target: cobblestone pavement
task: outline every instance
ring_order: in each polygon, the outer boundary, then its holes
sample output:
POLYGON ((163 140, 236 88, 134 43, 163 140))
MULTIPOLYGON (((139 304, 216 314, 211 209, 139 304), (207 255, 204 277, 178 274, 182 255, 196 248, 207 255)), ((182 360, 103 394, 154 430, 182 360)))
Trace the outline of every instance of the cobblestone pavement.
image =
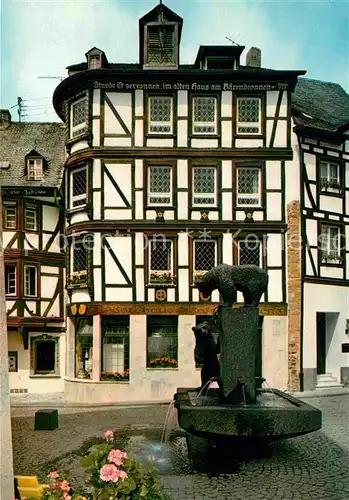
MULTIPOLYGON (((323 429, 308 435, 272 444, 272 457, 241 463, 236 472, 229 474, 211 475, 196 473, 183 469, 162 475, 161 482, 175 500, 349 500, 349 395, 303 398, 308 403, 323 410, 323 429)), ((36 408, 13 408, 13 420, 14 465, 16 474, 36 474, 42 464, 61 456, 80 447, 85 438, 101 435, 105 429, 110 428, 117 431, 126 427, 135 430, 144 428, 146 424, 160 432, 168 406, 148 406, 139 408, 118 408, 84 411, 80 408, 60 411, 60 427, 54 431, 33 432, 33 415, 36 408)), ((178 438, 181 442, 179 449, 184 455, 183 438, 178 438)))

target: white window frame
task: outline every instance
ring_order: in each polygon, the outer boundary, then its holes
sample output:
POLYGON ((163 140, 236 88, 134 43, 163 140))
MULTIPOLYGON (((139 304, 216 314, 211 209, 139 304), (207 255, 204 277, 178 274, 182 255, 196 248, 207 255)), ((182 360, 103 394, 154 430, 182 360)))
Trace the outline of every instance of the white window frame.
POLYGON ((16 264, 12 264, 8 263, 9 264, 5 264, 5 280, 6 278, 7 268, 10 266, 14 268, 14 288, 15 288, 14 292, 8 292, 6 285, 6 279, 5 282, 5 293, 6 297, 15 296, 17 296, 17 268, 16 264))
POLYGON ((27 158, 27 180, 30 181, 38 181, 42 180, 43 176, 43 159, 41 158, 27 158))
POLYGON ((247 238, 243 239, 239 239, 238 242, 238 265, 242 265, 240 262, 240 251, 241 253, 240 245, 242 242, 245 243, 258 244, 259 246, 259 262, 258 266, 261 267, 263 263, 262 258, 263 245, 262 241, 259 240, 255 238, 251 239, 247 238))
POLYGON ((158 95, 160 96, 152 95, 154 96, 148 96, 148 134, 155 135, 173 135, 173 117, 174 119, 173 112, 174 105, 173 96, 158 95), (151 121, 151 103, 152 99, 168 99, 170 102, 170 121, 151 121), (168 131, 154 130, 151 131, 151 127, 158 127, 160 128, 168 125, 169 129, 168 131))
POLYGON ((261 207, 261 202, 262 194, 261 192, 262 186, 261 182, 262 172, 261 167, 245 166, 243 167, 237 167, 236 172, 236 203, 237 207, 261 207), (239 172, 243 170, 254 170, 258 172, 258 192, 253 194, 243 193, 239 193, 239 172), (252 200, 255 199, 257 203, 241 203, 239 200, 243 198, 252 200))
POLYGON ((38 295, 38 270, 37 266, 33 265, 25 264, 24 267, 24 296, 27 297, 37 297, 38 295), (34 283, 35 287, 35 291, 33 295, 30 292, 30 285, 29 280, 30 276, 29 271, 31 269, 35 269, 35 279, 34 283))
POLYGON ((172 165, 148 165, 147 170, 148 181, 147 196, 147 202, 148 206, 172 206, 173 202, 173 169, 172 165), (165 168, 170 169, 170 191, 167 193, 157 193, 151 191, 150 174, 151 169, 160 169, 165 168), (154 197, 159 198, 163 198, 164 200, 163 202, 155 202, 151 201, 154 197), (165 201, 168 199, 169 197, 169 201, 165 201))
POLYGON ((149 255, 148 259, 149 265, 149 282, 153 281, 151 277, 152 274, 157 275, 161 275, 165 273, 169 273, 172 278, 174 274, 174 243, 172 239, 165 238, 162 236, 159 238, 154 237, 151 239, 149 239, 149 255), (161 244, 170 242, 170 269, 164 270, 160 270, 152 269, 151 262, 153 243, 161 244))
POLYGON ((86 206, 88 199, 88 170, 86 165, 84 165, 84 166, 76 168, 70 171, 70 208, 71 210, 80 209, 86 206), (86 175, 86 190, 84 194, 73 196, 74 174, 80 171, 85 171, 86 175), (74 201, 79 201, 82 200, 86 202, 75 206, 74 205, 74 201))
POLYGON ((217 135, 218 131, 218 100, 216 96, 206 95, 208 96, 194 96, 192 99, 192 131, 193 135, 217 135), (215 105, 215 117, 214 122, 203 122, 195 120, 195 99, 214 99, 215 105), (214 126, 214 131, 196 131, 195 128, 198 127, 211 127, 214 126))
POLYGON ((323 224, 321 227, 320 241, 321 259, 322 263, 328 263, 339 264, 342 262, 341 251, 341 246, 342 240, 341 229, 339 226, 335 226, 323 224), (331 230, 337 230, 338 245, 337 251, 331 250, 331 230))
POLYGON ((209 207, 213 208, 217 207, 217 166, 213 165, 194 165, 192 168, 192 207, 209 207), (204 169, 209 168, 214 170, 214 193, 195 193, 194 189, 195 185, 195 171, 198 169, 204 169), (195 198, 209 198, 213 200, 213 203, 207 203, 195 202, 195 198))
POLYGON ((338 162, 328 160, 328 161, 324 160, 320 160, 319 165, 320 173, 319 171, 320 177, 320 187, 321 191, 324 191, 337 193, 342 190, 341 184, 340 173, 340 166, 338 162), (322 181, 321 171, 323 165, 326 165, 327 174, 326 177, 326 181, 322 181), (337 170, 337 174, 335 179, 331 177, 330 172, 331 166, 335 166, 337 170), (331 184, 330 186, 331 182, 335 183, 332 187, 331 184))
POLYGON ((194 281, 201 278, 210 269, 204 270, 196 270, 195 266, 196 256, 196 244, 199 243, 206 243, 213 244, 214 246, 214 266, 218 265, 217 264, 218 248, 216 239, 205 240, 203 239, 194 239, 193 242, 193 263, 192 261, 193 267, 193 281, 194 281))
POLYGON ((11 203, 6 202, 4 205, 4 229, 16 229, 17 227, 17 205, 15 202, 11 203), (9 220, 7 210, 10 209, 14 209, 14 224, 12 219, 9 224, 9 220))
POLYGON ((85 121, 73 126, 74 108, 77 105, 83 101, 85 101, 85 105, 87 109, 88 104, 88 100, 87 96, 84 96, 71 103, 70 108, 70 138, 73 139, 77 138, 79 135, 83 135, 86 131, 86 129, 88 125, 88 118, 87 115, 85 121))
POLYGON ((245 97, 241 96, 237 98, 236 121, 236 131, 237 135, 261 135, 262 131, 262 127, 261 106, 261 97, 245 97), (249 100, 258 101, 259 103, 259 121, 257 122, 240 122, 239 119, 239 104, 241 100, 249 100), (239 127, 258 127, 258 131, 256 132, 243 132, 239 131, 239 127))
POLYGON ((24 213, 24 220, 25 230, 28 231, 37 231, 38 229, 38 216, 37 207, 31 206, 25 206, 24 213), (31 227, 32 221, 28 222, 28 217, 27 217, 30 212, 35 215, 34 216, 34 223, 31 227))

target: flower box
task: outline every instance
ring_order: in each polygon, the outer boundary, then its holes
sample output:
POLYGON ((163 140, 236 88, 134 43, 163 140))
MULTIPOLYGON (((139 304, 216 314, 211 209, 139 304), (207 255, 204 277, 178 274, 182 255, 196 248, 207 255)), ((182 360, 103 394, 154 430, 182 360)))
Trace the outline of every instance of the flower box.
POLYGON ((172 275, 172 273, 170 272, 151 272, 149 278, 149 283, 152 284, 162 284, 160 285, 166 284, 175 284, 176 280, 176 276, 172 275))
POLYGON ((73 272, 68 276, 67 281, 68 285, 73 286, 81 285, 85 285, 87 282, 87 270, 83 270, 81 271, 73 272))
POLYGON ((125 370, 124 372, 101 372, 100 379, 101 381, 122 382, 129 381, 129 370, 125 370))
POLYGON ((342 264, 343 260, 341 256, 335 253, 329 253, 327 254, 323 254, 321 259, 323 263, 334 264, 342 264))
POLYGON ((148 364, 148 368, 177 368, 178 366, 178 362, 176 359, 165 357, 158 357, 150 360, 148 364))
POLYGON ((206 270, 204 271, 194 271, 193 274, 193 281, 195 284, 195 281, 200 280, 204 277, 207 272, 206 270))

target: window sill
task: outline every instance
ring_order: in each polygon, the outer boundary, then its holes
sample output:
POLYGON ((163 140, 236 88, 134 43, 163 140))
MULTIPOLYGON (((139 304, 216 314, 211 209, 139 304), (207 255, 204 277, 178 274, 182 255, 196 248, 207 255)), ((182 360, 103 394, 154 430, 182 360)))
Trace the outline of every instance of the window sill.
POLYGON ((53 378, 57 379, 62 377, 61 376, 56 374, 33 374, 28 376, 30 377, 29 378, 53 378))
POLYGON ((343 261, 330 261, 322 260, 320 265, 322 266, 333 267, 343 267, 343 261))
POLYGON ((130 381, 129 380, 125 381, 127 380, 122 381, 112 380, 100 380, 99 383, 103 383, 103 384, 107 383, 120 384, 124 384, 126 385, 130 383, 130 381))
POLYGON ((247 134, 235 133, 234 138, 237 138, 242 139, 240 138, 247 139, 262 139, 264 138, 264 134, 259 133, 253 134, 247 134))
POLYGON ((211 133, 213 134, 207 133, 193 133, 189 135, 190 140, 191 139, 218 139, 222 136, 220 134, 216 133, 211 133))
POLYGON ((146 367, 147 371, 155 370, 159 370, 164 371, 162 370, 173 371, 178 371, 179 368, 177 366, 176 368, 172 367, 146 367))
POLYGON ((87 140, 92 139, 92 134, 89 132, 85 132, 78 136, 69 138, 66 142, 66 143, 67 146, 71 146, 78 142, 82 141, 83 140, 87 140))
POLYGON ((145 284, 146 288, 155 288, 160 287, 165 288, 163 287, 170 288, 176 288, 178 284, 174 283, 158 282, 154 283, 156 282, 152 283, 145 284))
POLYGON ((88 208, 87 202, 85 205, 77 206, 79 207, 70 208, 66 210, 66 215, 72 215, 79 212, 88 210, 89 206, 88 208))
POLYGON ((148 139, 173 139, 177 136, 172 132, 167 134, 165 133, 149 133, 149 132, 145 134, 145 137, 148 139))
POLYGON ((87 288, 89 286, 87 282, 83 282, 85 283, 69 284, 68 284, 66 288, 70 290, 74 289, 87 288))
POLYGON ((321 188, 320 190, 320 194, 323 195, 341 197, 343 197, 343 190, 340 188, 321 188))

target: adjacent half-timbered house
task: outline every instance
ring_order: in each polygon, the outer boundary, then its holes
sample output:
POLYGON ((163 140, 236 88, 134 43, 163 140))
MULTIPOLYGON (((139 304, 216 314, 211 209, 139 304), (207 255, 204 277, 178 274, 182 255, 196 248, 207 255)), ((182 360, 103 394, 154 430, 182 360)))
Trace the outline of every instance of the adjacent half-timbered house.
POLYGON ((64 161, 64 149, 65 127, 60 123, 13 123, 9 110, 0 110, 0 150, 2 198, 3 239, 5 263, 5 285, 9 355, 10 389, 12 393, 35 393, 63 391, 63 382, 65 354, 64 268, 65 262, 60 239, 63 229, 63 211, 60 205, 60 190, 64 161))
POLYGON ((160 400, 171 398, 178 386, 197 385, 200 379, 199 370, 195 367, 193 325, 213 312, 219 301, 218 291, 209 300, 203 300, 194 285, 195 279, 218 263, 260 265, 269 272, 270 284, 260 306, 261 326, 260 369, 270 385, 282 388, 287 387, 288 322, 287 318, 285 165, 293 159, 291 139, 291 96, 301 71, 276 71, 260 68, 260 50, 253 48, 246 55, 246 65, 242 64, 243 46, 200 46, 194 64, 181 66, 179 58, 183 20, 161 3, 139 21, 139 64, 112 64, 103 52, 95 47, 86 54, 86 62, 68 67, 68 77, 60 83, 54 94, 54 107, 68 128, 66 144, 68 155, 65 165, 65 204, 67 253, 67 358, 66 397, 77 402, 160 400))
POLYGON ((349 297, 349 215, 349 95, 337 84, 300 78, 293 98, 294 136, 294 165, 290 165, 288 173, 289 257, 288 264, 289 308, 292 313, 289 319, 289 344, 290 388, 305 390, 339 385, 349 381, 348 333, 349 329, 348 301, 349 297))

